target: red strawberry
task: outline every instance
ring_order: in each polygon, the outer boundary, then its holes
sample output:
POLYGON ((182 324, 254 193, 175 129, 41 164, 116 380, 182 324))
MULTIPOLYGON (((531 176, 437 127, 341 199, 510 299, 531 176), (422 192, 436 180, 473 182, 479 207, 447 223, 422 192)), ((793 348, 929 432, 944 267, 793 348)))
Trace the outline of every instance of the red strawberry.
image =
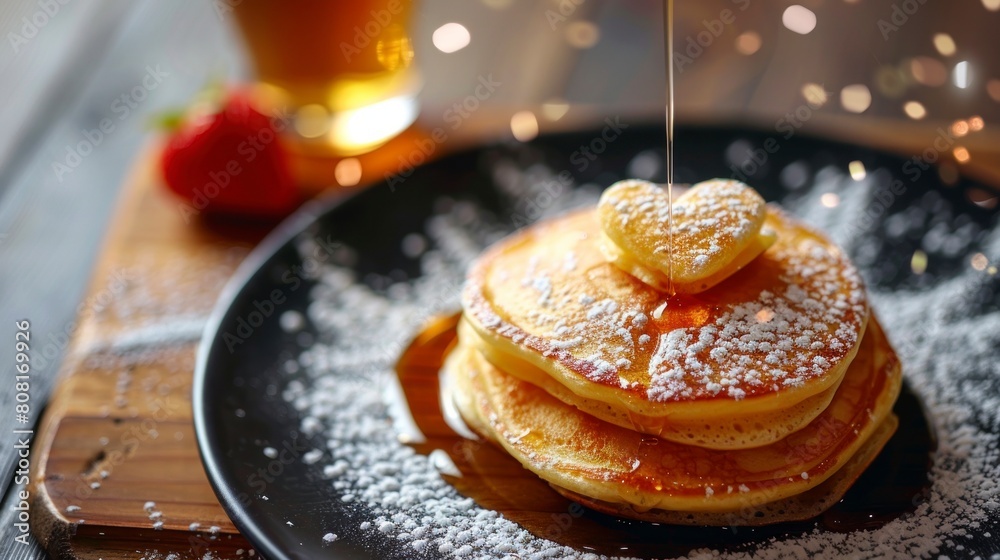
POLYGON ((166 185, 188 203, 180 206, 186 221, 199 212, 235 214, 259 217, 272 217, 288 214, 301 200, 290 173, 288 157, 279 137, 279 132, 286 127, 285 121, 267 116, 254 108, 248 91, 234 90, 229 92, 219 111, 182 120, 178 128, 170 137, 162 153, 161 164, 166 185))

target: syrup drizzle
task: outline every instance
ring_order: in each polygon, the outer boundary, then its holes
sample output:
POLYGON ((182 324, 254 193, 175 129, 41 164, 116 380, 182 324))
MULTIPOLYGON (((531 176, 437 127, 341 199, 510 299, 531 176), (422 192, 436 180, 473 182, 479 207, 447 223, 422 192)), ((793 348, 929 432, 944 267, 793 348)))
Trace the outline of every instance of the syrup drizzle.
POLYGON ((674 87, 673 64, 673 0, 664 0, 664 16, 663 20, 666 85, 666 160, 665 158, 668 204, 668 235, 669 239, 668 262, 668 296, 672 297, 676 293, 673 284, 673 259, 674 231, 672 204, 673 200, 672 189, 674 178, 674 163, 673 159, 674 145, 674 87))

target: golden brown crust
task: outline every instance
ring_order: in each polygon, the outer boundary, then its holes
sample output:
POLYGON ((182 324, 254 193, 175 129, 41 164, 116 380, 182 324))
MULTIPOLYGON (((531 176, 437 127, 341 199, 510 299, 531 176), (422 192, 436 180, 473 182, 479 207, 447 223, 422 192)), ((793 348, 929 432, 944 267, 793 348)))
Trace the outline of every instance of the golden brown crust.
POLYGON ((749 501, 737 511, 721 513, 709 512, 688 512, 657 509, 640 511, 629 505, 599 501, 557 486, 550 484, 553 489, 567 498, 600 512, 615 516, 657 523, 696 526, 759 526, 812 519, 839 502, 861 474, 876 457, 898 428, 898 419, 894 414, 890 414, 856 453, 836 473, 821 484, 805 492, 772 502, 756 503, 749 501))
POLYGON ((777 441, 804 427, 827 408, 834 396, 843 378, 838 379, 835 384, 824 391, 781 409, 746 412, 735 410, 719 417, 650 416, 611 405, 599 400, 581 397, 571 391, 547 374, 529 363, 495 350, 492 346, 482 343, 473 329, 464 321, 460 321, 458 328, 459 338, 466 345, 476 348, 483 359, 504 372, 539 387, 560 400, 604 421, 626 428, 672 441, 713 449, 739 449, 763 446, 777 441))
MULTIPOLYGON (((819 485, 851 460, 889 415, 901 384, 899 362, 874 320, 862 349, 829 407, 806 427, 779 442, 753 449, 730 451, 711 450, 659 440, 601 421, 561 402, 535 386, 505 374, 484 362, 458 358, 446 373, 459 376, 458 386, 474 396, 464 403, 463 413, 525 466, 553 485, 601 502, 626 504, 636 511, 655 509, 689 512, 737 512, 748 503, 763 504, 798 495, 819 485)), ((454 351, 473 356, 476 349, 460 346, 454 351)))

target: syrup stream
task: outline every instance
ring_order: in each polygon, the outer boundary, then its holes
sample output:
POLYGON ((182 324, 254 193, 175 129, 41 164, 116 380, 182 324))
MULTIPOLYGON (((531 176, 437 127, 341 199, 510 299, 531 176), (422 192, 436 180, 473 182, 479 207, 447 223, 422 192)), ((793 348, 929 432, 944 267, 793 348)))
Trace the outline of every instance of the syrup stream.
POLYGON ((668 235, 669 239, 668 262, 668 295, 672 297, 675 293, 673 286, 673 255, 674 235, 672 202, 673 204, 672 189, 674 178, 674 163, 673 159, 674 145, 674 87, 673 64, 673 0, 664 0, 664 16, 663 20, 666 85, 666 156, 665 160, 668 202, 668 235))

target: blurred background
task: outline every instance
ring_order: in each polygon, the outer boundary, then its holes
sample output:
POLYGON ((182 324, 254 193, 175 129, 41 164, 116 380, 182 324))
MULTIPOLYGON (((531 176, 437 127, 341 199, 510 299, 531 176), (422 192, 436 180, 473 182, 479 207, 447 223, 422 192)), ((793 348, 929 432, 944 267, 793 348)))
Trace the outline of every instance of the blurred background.
MULTIPOLYGON (((163 160, 174 203, 198 207, 197 185, 185 185, 183 167, 212 150, 190 153, 233 103, 233 90, 247 103, 228 123, 247 127, 250 113, 270 122, 283 147, 279 177, 292 190, 269 207, 234 199, 216 210, 232 219, 271 224, 310 196, 384 180, 410 165, 482 142, 528 141, 539 134, 592 127, 610 118, 631 124, 663 121, 665 80, 661 2, 653 0, 390 0, 282 3, 247 0, 7 0, 0 5, 0 296, 4 326, 30 315, 35 336, 65 350, 64 327, 74 319, 121 189, 138 157, 159 160, 162 148, 176 158, 163 160)), ((677 0, 674 29, 677 122, 758 129, 786 139, 801 132, 933 160, 945 184, 965 173, 993 189, 1000 185, 1000 0, 677 0)), ((60 360, 55 354, 36 367, 40 402, 60 360)), ((996 206, 996 189, 969 194, 986 207, 996 206)))
MULTIPOLYGON (((193 106, 200 92, 213 82, 248 83, 260 76, 264 93, 293 123, 289 134, 296 183, 308 193, 380 177, 399 157, 383 156, 372 169, 349 160, 338 168, 342 156, 357 156, 378 146, 414 122, 426 132, 443 126, 448 138, 442 153, 477 142, 587 127, 613 114, 628 122, 661 120, 665 95, 661 3, 655 0, 428 0, 396 2, 398 14, 389 10, 389 2, 299 2, 294 9, 246 0, 130 1, 14 0, 0 5, 0 128, 0 297, 5 311, 40 291, 51 295, 37 304, 60 309, 78 300, 120 186, 137 153, 166 134, 152 123, 162 112, 193 106), (99 131, 103 119, 111 131, 99 131)), ((832 137, 907 154, 921 154, 942 130, 957 136, 942 159, 947 173, 957 167, 992 184, 1000 183, 996 161, 1000 102, 1000 68, 995 31, 1000 23, 1000 1, 923 2, 919 0, 732 0, 682 1, 677 2, 675 50, 677 119, 681 123, 713 123, 832 137)), ((60 315, 35 308, 36 316, 60 315)))

